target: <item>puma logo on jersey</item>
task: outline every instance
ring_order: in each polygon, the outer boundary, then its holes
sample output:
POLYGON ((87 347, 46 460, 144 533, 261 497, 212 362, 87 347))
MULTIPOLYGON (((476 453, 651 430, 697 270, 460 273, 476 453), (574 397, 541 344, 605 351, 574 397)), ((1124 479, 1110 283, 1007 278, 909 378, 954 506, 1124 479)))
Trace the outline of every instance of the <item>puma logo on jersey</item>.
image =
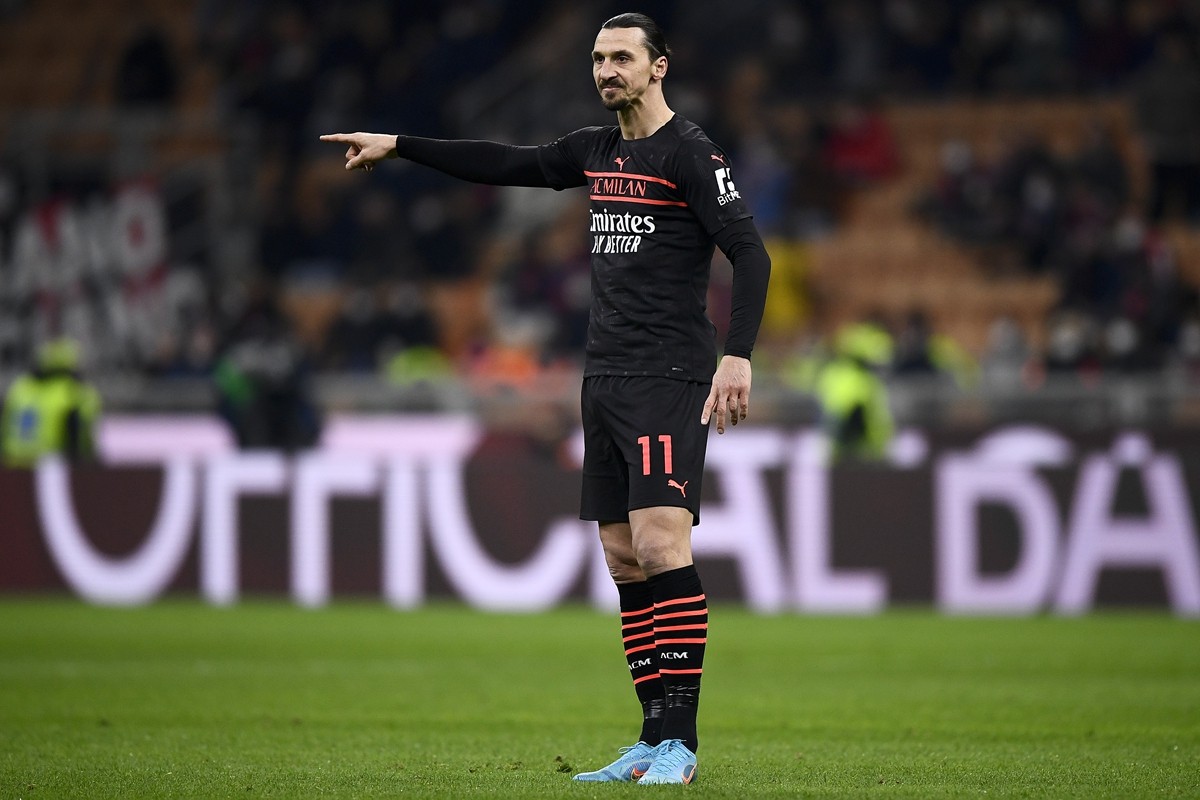
POLYGON ((715 154, 711 154, 709 159, 718 161, 723 164, 726 164, 725 157, 721 155, 715 154))
POLYGON ((626 162, 631 159, 628 157, 618 157, 613 160, 618 166, 620 171, 623 171, 623 167, 626 162))
POLYGON ((668 482, 668 486, 679 490, 682 496, 686 498, 686 487, 689 482, 685 480, 682 485, 671 478, 668 482))

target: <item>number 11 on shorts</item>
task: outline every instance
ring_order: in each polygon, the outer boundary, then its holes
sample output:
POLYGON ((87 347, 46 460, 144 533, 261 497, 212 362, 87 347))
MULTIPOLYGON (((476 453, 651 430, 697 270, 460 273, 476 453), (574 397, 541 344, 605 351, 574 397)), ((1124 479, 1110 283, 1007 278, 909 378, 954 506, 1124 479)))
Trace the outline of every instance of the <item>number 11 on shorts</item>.
MULTIPOLYGON (((651 436, 642 436, 637 439, 642 451, 643 475, 651 475, 651 436)), ((664 467, 664 474, 672 474, 672 442, 671 435, 658 435, 657 440, 663 445, 664 467)))

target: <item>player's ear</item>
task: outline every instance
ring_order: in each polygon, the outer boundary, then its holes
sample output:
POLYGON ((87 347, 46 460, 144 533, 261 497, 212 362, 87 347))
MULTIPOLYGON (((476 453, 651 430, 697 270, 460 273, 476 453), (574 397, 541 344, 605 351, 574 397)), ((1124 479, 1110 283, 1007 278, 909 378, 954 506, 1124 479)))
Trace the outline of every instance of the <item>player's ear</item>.
POLYGON ((662 80, 666 75, 668 68, 668 61, 666 57, 659 57, 652 66, 652 77, 656 80, 662 80))

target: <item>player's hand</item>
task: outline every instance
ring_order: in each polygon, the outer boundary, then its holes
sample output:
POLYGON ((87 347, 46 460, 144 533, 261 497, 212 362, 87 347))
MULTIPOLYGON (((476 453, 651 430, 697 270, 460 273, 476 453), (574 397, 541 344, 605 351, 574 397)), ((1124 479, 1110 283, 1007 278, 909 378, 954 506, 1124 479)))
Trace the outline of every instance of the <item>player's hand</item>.
POLYGON ((348 145, 345 168, 348 170, 359 169, 370 172, 376 162, 394 156, 395 152, 395 135, 357 132, 349 134, 343 133, 328 134, 320 136, 321 141, 343 143, 348 145))
POLYGON ((731 424, 735 425, 748 416, 751 384, 751 364, 748 359, 727 355, 721 359, 713 379, 710 393, 704 405, 701 420, 701 425, 708 425, 711 417, 715 414, 718 435, 724 433, 727 412, 731 424))

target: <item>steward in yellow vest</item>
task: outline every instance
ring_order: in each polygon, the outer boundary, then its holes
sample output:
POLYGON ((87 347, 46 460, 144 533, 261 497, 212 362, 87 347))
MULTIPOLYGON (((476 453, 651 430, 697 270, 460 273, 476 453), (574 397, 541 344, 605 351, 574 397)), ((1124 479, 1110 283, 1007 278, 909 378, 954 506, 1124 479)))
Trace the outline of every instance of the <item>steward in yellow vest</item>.
POLYGON ((819 372, 816 381, 815 392, 822 408, 824 425, 832 443, 834 459, 877 460, 885 456, 894 432, 894 425, 885 382, 877 371, 887 366, 892 357, 893 341, 885 329, 873 323, 861 322, 843 328, 836 336, 835 354, 819 372))
POLYGON ((37 368, 17 378, 7 391, 0 414, 0 460, 6 467, 31 468, 44 455, 58 453, 74 461, 90 459, 95 453, 94 429, 100 410, 99 393, 78 374, 78 347, 70 340, 58 340, 49 343, 40 350, 37 368))

